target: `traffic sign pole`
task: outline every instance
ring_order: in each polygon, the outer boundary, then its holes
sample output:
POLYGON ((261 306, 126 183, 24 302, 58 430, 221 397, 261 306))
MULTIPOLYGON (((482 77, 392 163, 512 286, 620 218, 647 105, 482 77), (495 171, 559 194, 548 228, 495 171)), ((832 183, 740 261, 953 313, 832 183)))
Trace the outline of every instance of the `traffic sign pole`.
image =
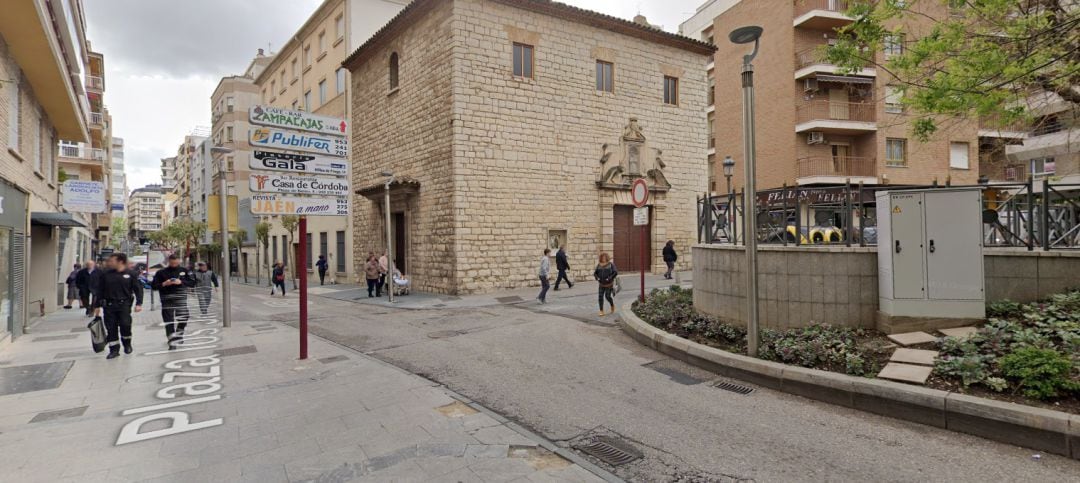
POLYGON ((296 257, 300 283, 299 292, 299 343, 299 360, 306 360, 308 356, 308 311, 307 268, 307 220, 306 216, 301 216, 299 220, 299 252, 296 257))
POLYGON ((648 262, 647 261, 647 252, 645 247, 646 241, 646 231, 649 225, 642 225, 640 231, 640 246, 642 269, 641 268, 640 280, 641 288, 639 300, 644 304, 645 298, 645 273, 648 262))
MULTIPOLYGON (((646 238, 648 226, 648 214, 646 210, 645 220, 640 225, 640 241, 639 246, 641 266, 640 281, 640 290, 639 301, 645 302, 645 273, 648 267, 648 262, 646 246, 646 238)), ((646 209, 649 196, 649 190, 646 182, 643 178, 638 178, 631 184, 631 199, 633 203, 637 208, 635 211, 646 209)))

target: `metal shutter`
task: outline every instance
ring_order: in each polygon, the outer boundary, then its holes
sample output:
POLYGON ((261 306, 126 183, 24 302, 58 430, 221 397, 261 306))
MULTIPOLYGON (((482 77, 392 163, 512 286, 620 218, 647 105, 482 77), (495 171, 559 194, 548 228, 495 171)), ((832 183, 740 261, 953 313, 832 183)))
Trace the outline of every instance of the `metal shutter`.
POLYGON ((21 230, 14 230, 12 236, 12 283, 14 304, 12 311, 12 326, 11 328, 12 338, 21 336, 25 322, 25 289, 26 279, 25 274, 26 252, 25 248, 26 240, 25 233, 21 230))

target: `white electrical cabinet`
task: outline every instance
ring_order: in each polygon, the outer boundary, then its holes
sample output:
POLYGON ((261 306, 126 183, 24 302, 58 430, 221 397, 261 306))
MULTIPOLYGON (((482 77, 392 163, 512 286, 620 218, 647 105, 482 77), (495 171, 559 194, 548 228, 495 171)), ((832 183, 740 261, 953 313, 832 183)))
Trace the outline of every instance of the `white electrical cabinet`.
POLYGON ((878 192, 876 196, 878 232, 879 308, 882 313, 895 317, 948 318, 981 318, 985 316, 984 274, 982 244, 982 210, 981 189, 941 188, 922 190, 905 190, 878 192))

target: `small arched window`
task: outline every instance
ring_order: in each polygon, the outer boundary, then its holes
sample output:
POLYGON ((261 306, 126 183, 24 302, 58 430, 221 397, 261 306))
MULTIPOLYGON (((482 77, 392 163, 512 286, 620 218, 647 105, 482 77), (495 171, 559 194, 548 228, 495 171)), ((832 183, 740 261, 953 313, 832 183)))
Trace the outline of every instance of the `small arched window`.
POLYGON ((399 55, 395 52, 391 54, 389 61, 389 78, 390 90, 394 90, 398 88, 399 84, 399 55))

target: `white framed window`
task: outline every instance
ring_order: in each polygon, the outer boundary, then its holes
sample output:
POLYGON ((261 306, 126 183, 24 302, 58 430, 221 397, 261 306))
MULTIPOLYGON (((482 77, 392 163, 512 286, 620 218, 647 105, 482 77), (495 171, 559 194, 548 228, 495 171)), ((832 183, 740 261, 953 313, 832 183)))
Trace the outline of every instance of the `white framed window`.
POLYGON ((306 45, 303 50, 303 57, 304 67, 309 67, 311 64, 310 45, 306 45))
POLYGON ((903 113, 903 107, 901 102, 902 96, 902 92, 899 87, 890 85, 885 88, 886 92, 885 97, 885 113, 903 113))
POLYGON ((233 127, 231 126, 226 126, 226 130, 225 134, 226 142, 233 142, 234 140, 234 134, 233 127))
POLYGON ((226 97, 226 112, 234 112, 235 108, 235 100, 233 97, 229 96, 230 97, 226 97))
POLYGON ((346 79, 345 72, 346 72, 344 68, 338 68, 336 72, 336 94, 340 94, 344 92, 346 87, 346 79))
POLYGON ((1045 177, 1054 175, 1056 171, 1056 163, 1054 157, 1044 157, 1040 158, 1035 158, 1030 161, 1030 171, 1034 177, 1045 177))
POLYGON ((903 47, 904 37, 902 34, 887 34, 884 38, 884 54, 886 59, 902 54, 904 49, 903 47))
POLYGON ((298 67, 297 60, 295 57, 291 62, 291 73, 292 77, 294 80, 298 78, 298 67))
POLYGON ((325 104, 327 92, 326 87, 326 80, 324 79, 319 82, 318 86, 318 90, 319 100, 320 106, 325 104))
POLYGON ((335 19, 335 39, 339 40, 343 38, 345 32, 344 23, 344 19, 343 15, 338 15, 335 19))
POLYGON ((312 110, 311 93, 310 89, 304 93, 304 109, 310 111, 312 110))
POLYGON ((968 142, 950 142, 950 168, 957 169, 969 169, 970 167, 969 155, 970 151, 968 142))
POLYGON ((326 53, 325 31, 321 31, 318 36, 318 51, 320 55, 326 53))
POLYGON ((596 63, 596 87, 598 91, 609 92, 614 92, 613 83, 614 64, 613 63, 597 60, 596 63))

